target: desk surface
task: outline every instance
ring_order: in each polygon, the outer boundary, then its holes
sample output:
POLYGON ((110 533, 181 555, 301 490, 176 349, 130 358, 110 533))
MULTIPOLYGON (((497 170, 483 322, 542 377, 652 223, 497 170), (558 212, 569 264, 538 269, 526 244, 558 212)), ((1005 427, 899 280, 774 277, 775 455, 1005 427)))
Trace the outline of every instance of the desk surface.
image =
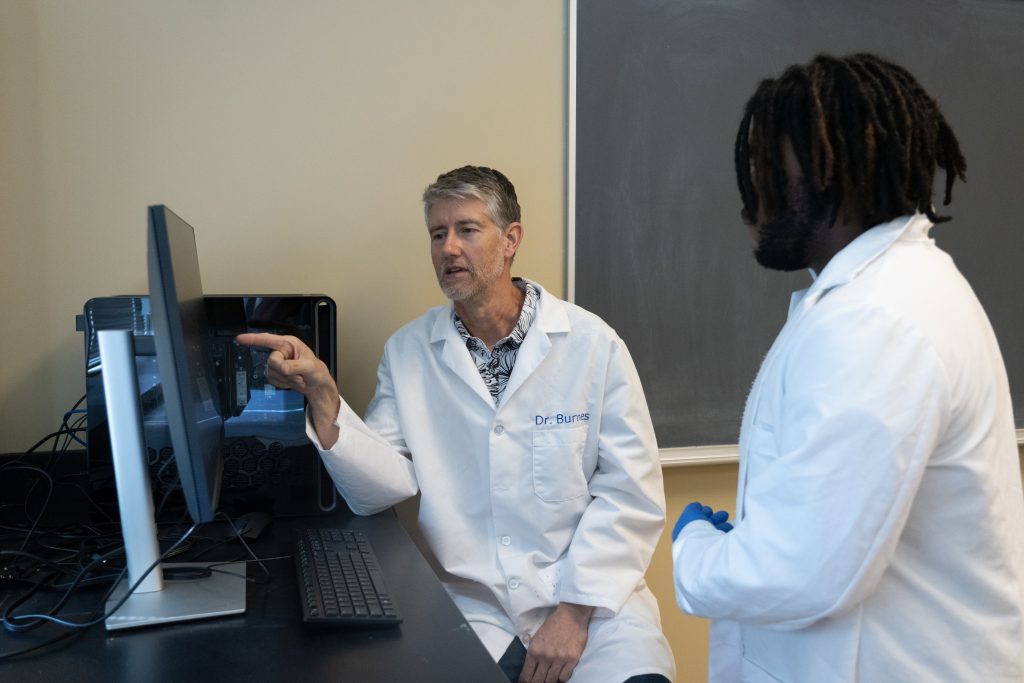
MULTIPOLYGON (((310 627, 302 625, 293 559, 267 563, 273 578, 269 585, 248 584, 246 614, 126 631, 108 632, 100 625, 46 649, 0 663, 0 676, 5 680, 67 680, 81 683, 185 681, 191 683, 207 681, 396 681, 508 683, 444 590, 436 576, 391 512, 363 518, 345 512, 330 516, 274 521, 254 547, 259 557, 292 554, 291 525, 348 527, 367 531, 404 623, 393 629, 310 627)), ((24 634, 0 633, 0 653, 17 650, 52 637, 57 632, 48 627, 24 634)), ((256 576, 260 568, 249 565, 249 577, 256 576)), ((0 606, 10 597, 0 589, 0 606)))

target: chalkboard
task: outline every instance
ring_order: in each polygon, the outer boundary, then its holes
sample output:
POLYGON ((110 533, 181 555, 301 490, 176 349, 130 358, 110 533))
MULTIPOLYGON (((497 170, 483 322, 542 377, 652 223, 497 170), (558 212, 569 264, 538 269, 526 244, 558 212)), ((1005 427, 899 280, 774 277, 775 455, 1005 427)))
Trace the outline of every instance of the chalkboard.
POLYGON ((940 103, 962 145, 968 164, 968 184, 957 184, 948 213, 954 221, 936 226, 931 235, 954 259, 977 292, 995 328, 1009 372, 1018 428, 1024 423, 1024 134, 1024 2, 1005 0, 717 0, 581 0, 570 7, 575 50, 570 62, 575 85, 570 168, 571 207, 571 290, 575 302, 605 318, 627 342, 642 378, 661 447, 736 444, 744 401, 761 360, 784 321, 790 293, 809 284, 808 273, 783 274, 759 268, 742 221, 732 162, 733 142, 744 103, 762 78, 779 75, 788 64, 808 62, 817 53, 873 52, 908 68, 940 103))

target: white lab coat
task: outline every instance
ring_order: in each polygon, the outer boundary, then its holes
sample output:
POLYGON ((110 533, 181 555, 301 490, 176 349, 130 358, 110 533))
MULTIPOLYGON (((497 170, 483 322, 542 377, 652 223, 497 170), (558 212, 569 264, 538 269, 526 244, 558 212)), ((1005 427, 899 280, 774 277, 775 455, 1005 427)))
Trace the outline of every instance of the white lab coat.
POLYGON ((919 214, 874 227, 837 254, 809 289, 794 294, 787 322, 767 355, 749 396, 742 424, 736 528, 724 535, 703 521, 687 525, 673 545, 677 601, 684 611, 713 619, 716 648, 734 660, 715 659, 711 668, 733 669, 720 680, 836 682, 1020 681, 1024 679, 1022 613, 1024 602, 1024 502, 1007 379, 994 334, 979 302, 948 256, 928 236, 931 222, 919 214))
POLYGON ((595 605, 587 647, 574 676, 585 683, 623 680, 637 673, 660 673, 673 678, 673 659, 661 631, 657 605, 643 578, 664 523, 664 491, 656 442, 642 388, 627 349, 614 331, 594 315, 551 296, 540 287, 536 316, 519 352, 500 404, 496 406, 452 320, 452 305, 437 307, 401 329, 387 342, 378 373, 378 387, 363 423, 344 402, 338 417, 340 440, 321 456, 338 489, 355 513, 371 515, 421 491, 418 526, 436 560, 435 568, 461 610, 496 660, 517 634, 527 643, 558 601, 595 605))

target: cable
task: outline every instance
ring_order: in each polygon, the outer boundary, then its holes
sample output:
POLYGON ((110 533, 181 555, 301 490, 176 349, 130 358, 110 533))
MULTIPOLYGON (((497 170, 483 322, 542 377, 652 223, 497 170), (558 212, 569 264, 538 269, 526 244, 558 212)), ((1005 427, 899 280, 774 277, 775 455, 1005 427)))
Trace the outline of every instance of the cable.
POLYGON ((36 529, 50 501, 53 491, 53 479, 45 470, 31 465, 21 463, 18 459, 0 466, 0 471, 9 469, 16 470, 23 470, 39 475, 45 480, 48 485, 48 489, 42 506, 38 515, 33 519, 28 509, 28 503, 29 497, 34 489, 35 483, 26 494, 25 507, 25 516, 32 521, 32 525, 26 534, 21 549, 24 550, 36 529))
POLYGON ((270 574, 269 570, 259 560, 246 542, 242 534, 236 526, 230 516, 223 512, 219 512, 218 515, 224 517, 228 522, 234 532, 237 539, 238 539, 249 554, 260 566, 263 571, 269 579, 270 574))
MULTIPOLYGON (((19 632, 31 630, 43 625, 45 621, 54 621, 55 615, 59 613, 71 596, 76 588, 81 584, 96 565, 103 564, 111 557, 123 552, 123 548, 118 547, 103 555, 94 556, 92 561, 78 573, 57 602, 47 614, 11 615, 14 609, 25 602, 56 576, 52 574, 49 581, 40 581, 24 594, 8 605, 0 619, 5 629, 12 632, 19 632)), ((112 585, 103 599, 104 604, 127 569, 126 567, 121 569, 112 585)), ((143 578, 153 569, 154 564, 143 574, 143 578)), ((63 620, 56 620, 59 624, 63 620)))
MULTIPOLYGON (((113 614, 122 606, 151 572, 182 543, 189 538, 200 525, 194 523, 180 539, 152 563, 148 567, 110 610, 104 613, 102 609, 94 613, 100 615, 85 622, 73 622, 56 617, 66 598, 78 583, 73 583, 55 609, 48 613, 43 614, 35 613, 16 615, 10 615, 10 608, 0 617, 0 621, 6 629, 16 631, 35 627, 36 621, 44 621, 75 629, 84 629, 100 623, 113 614), (30 621, 31 626, 18 623, 23 621, 30 621)), ((128 571, 126 566, 118 575, 117 581, 113 583, 101 601, 104 605, 111 596, 119 583, 121 577, 128 571)), ((18 606, 25 598, 11 606, 18 606)))
POLYGON ((74 429, 68 425, 68 418, 73 414, 82 414, 82 416, 76 420, 75 427, 78 427, 87 422, 87 411, 84 409, 78 409, 77 407, 85 397, 84 395, 75 406, 64 414, 62 426, 68 430, 70 439, 75 441, 84 447, 88 447, 87 442, 74 435, 74 429))
POLYGON ((89 492, 84 489, 81 484, 77 482, 73 482, 72 485, 81 492, 84 498, 94 510, 103 516, 109 523, 116 524, 117 522, 108 513, 104 508, 95 502, 89 492))
POLYGON ((211 577, 212 571, 208 566, 196 565, 191 566, 165 567, 162 570, 164 579, 169 581, 186 580, 193 580, 211 577))
MULTIPOLYGON (((166 487, 163 495, 159 503, 156 508, 155 515, 159 519, 163 512, 165 506, 172 494, 180 490, 180 479, 175 471, 174 481, 166 487)), ((166 465, 160 468, 161 473, 166 465)), ((160 474, 158 473, 158 479, 160 474)))
MULTIPOLYGON (((23 632, 50 625, 63 630, 54 637, 13 652, 0 653, 0 661, 27 654, 79 635, 117 612, 157 566, 176 554, 186 551, 194 542, 199 524, 192 525, 178 538, 107 608, 127 572, 120 559, 125 554, 119 533, 113 531, 120 526, 77 480, 84 472, 55 475, 57 458, 77 445, 88 447, 87 440, 79 436, 87 431, 88 412, 80 407, 87 398, 84 394, 62 417, 59 429, 40 439, 15 460, 0 463, 0 473, 26 473, 25 497, 21 504, 26 522, 0 526, 0 533, 10 545, 20 549, 0 551, 9 582, 25 583, 25 588, 17 595, 8 592, 0 618, 0 623, 6 631, 23 632), (58 493, 57 486, 70 486, 76 497, 80 492, 91 507, 107 520, 98 524, 81 523, 55 529, 41 527, 43 518, 58 493), (109 584, 98 604, 78 620, 60 616, 83 587, 109 584), (41 601, 41 591, 54 592, 54 598, 41 601), (31 464, 25 460, 36 452, 31 464), (48 453, 38 453, 48 444, 48 453), (32 611, 18 612, 28 606, 32 611)), ((261 558, 256 555, 228 515, 219 513, 228 523, 250 559, 233 561, 259 564, 263 576, 251 577, 222 567, 232 562, 220 562, 201 567, 164 567, 164 577, 170 581, 203 579, 215 573, 227 574, 257 584, 269 583, 273 576, 264 562, 288 558, 292 556, 261 558)), ((177 515, 178 505, 167 505, 172 493, 181 488, 172 460, 159 461, 158 478, 174 479, 163 491, 158 510, 177 515)), ((188 514, 182 505, 182 520, 188 514)))
POLYGON ((54 489, 53 479, 48 472, 57 454, 66 452, 73 439, 85 445, 85 443, 75 435, 86 430, 82 426, 88 418, 84 413, 70 425, 68 421, 70 416, 85 412, 78 408, 87 397, 83 394, 69 411, 65 412, 60 428, 39 440, 16 459, 0 465, 0 470, 17 469, 35 472, 43 478, 48 485, 47 493, 37 515, 33 518, 28 507, 32 495, 39 484, 38 480, 31 485, 25 495, 25 514, 33 523, 22 546, 23 550, 49 505, 54 489), (24 459, 50 440, 53 441, 49 457, 41 469, 24 461, 24 459))
POLYGON ((71 630, 59 634, 53 638, 17 651, 6 653, 0 653, 0 661, 4 661, 15 657, 33 652, 69 638, 76 637, 80 637, 84 632, 84 630, 71 630))
POLYGON ((229 562, 223 562, 212 564, 208 567, 210 571, 238 577, 255 584, 264 585, 269 584, 272 580, 272 576, 263 563, 264 562, 293 559, 293 555, 285 555, 266 558, 258 558, 254 557, 248 560, 237 560, 229 562), (218 569, 217 567, 230 564, 239 563, 247 563, 256 562, 263 568, 267 575, 263 580, 242 575, 234 572, 218 569))
POLYGON ((18 550, 0 550, 0 557, 8 556, 21 557, 28 557, 57 571, 63 573, 70 575, 74 575, 74 573, 43 557, 30 553, 18 550))
POLYGON ((235 535, 226 539, 219 539, 211 546, 205 548, 193 558, 193 562, 203 555, 222 546, 227 543, 236 540, 240 542, 248 553, 251 559, 241 559, 231 560, 209 564, 208 567, 211 572, 215 572, 238 576, 250 582, 263 584, 271 582, 272 574, 262 562, 283 559, 290 559, 291 555, 273 557, 269 558, 259 558, 247 543, 244 537, 235 524, 233 519, 225 512, 219 511, 216 517, 221 517, 227 521, 235 535), (262 581, 232 572, 216 569, 216 567, 239 562, 250 563, 254 562, 258 564, 265 575, 266 580, 262 581))

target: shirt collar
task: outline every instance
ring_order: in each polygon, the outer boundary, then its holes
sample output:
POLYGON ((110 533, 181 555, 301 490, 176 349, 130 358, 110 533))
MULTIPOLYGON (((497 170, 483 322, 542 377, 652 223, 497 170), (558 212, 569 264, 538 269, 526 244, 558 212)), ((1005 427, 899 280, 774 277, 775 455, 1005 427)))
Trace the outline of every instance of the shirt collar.
POLYGON ((902 216, 888 222, 877 225, 865 231, 832 257, 820 274, 810 271, 814 281, 809 288, 794 293, 791 303, 790 314, 799 306, 806 307, 811 306, 832 289, 847 283, 856 278, 859 274, 897 241, 904 239, 928 239, 928 232, 934 224, 923 214, 917 213, 911 216, 902 216))
MULTIPOLYGON (((539 295, 538 287, 531 282, 518 278, 513 278, 513 284, 523 291, 525 295, 518 320, 511 333, 494 344, 494 351, 507 347, 517 348, 521 345, 527 334, 535 317, 539 295)), ((482 348, 486 348, 482 341, 475 337, 471 336, 461 319, 455 312, 453 306, 451 315, 455 327, 463 341, 470 346, 478 345, 482 348)))

